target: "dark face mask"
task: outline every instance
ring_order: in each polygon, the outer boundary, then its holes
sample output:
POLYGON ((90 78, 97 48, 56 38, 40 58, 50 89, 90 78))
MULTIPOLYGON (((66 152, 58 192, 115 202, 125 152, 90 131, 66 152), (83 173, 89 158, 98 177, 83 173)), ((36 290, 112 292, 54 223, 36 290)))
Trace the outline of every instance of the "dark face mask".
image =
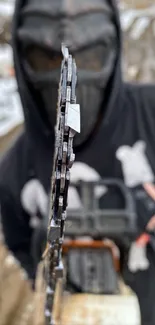
MULTIPOLYGON (((95 25, 93 26, 96 33, 95 26, 99 26, 101 30, 106 30, 99 42, 96 35, 96 42, 92 44, 88 42, 88 38, 92 33, 84 29, 83 31, 84 37, 87 39, 88 45, 85 41, 86 46, 78 46, 71 38, 67 32, 59 41, 59 50, 61 47, 61 42, 65 42, 69 47, 76 61, 78 72, 78 81, 76 94, 77 96, 77 101, 80 105, 81 109, 81 133, 75 137, 75 144, 79 145, 86 140, 94 129, 98 121, 100 114, 102 101, 104 100, 104 95, 106 86, 112 73, 116 57, 117 45, 116 29, 112 21, 111 14, 109 7, 105 0, 107 12, 103 14, 102 26, 98 23, 97 14, 91 15, 91 19, 95 25)), ((43 110, 41 113, 45 113, 48 124, 53 128, 55 126, 56 116, 56 107, 58 95, 58 87, 60 75, 60 67, 62 58, 57 49, 56 43, 48 47, 44 43, 44 39, 39 45, 34 36, 34 40, 23 42, 22 41, 23 59, 24 68, 29 81, 32 87, 35 91, 36 97, 38 97, 38 109, 43 110)), ((22 36, 22 28, 19 33, 20 39, 22 36)), ((87 29, 91 29, 88 22, 87 29)), ((26 22, 23 27, 26 31, 26 22)), ((79 39, 82 37, 79 30, 79 39)), ((77 24, 77 36, 79 26, 77 24)), ((50 27, 47 27, 47 35, 50 27)), ((46 30, 44 26, 44 33, 46 34, 46 30)), ((39 15, 36 20, 40 18, 39 15)), ((44 25, 45 27, 45 18, 44 20, 44 25)))

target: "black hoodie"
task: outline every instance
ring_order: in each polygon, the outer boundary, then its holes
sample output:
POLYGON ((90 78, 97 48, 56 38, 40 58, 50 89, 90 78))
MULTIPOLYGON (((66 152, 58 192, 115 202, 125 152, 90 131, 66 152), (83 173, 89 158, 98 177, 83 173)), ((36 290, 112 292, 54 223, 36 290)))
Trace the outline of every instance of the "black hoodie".
MULTIPOLYGON (((76 151, 76 161, 73 167, 72 178, 74 181, 81 178, 85 180, 96 180, 102 178, 118 178, 123 179, 125 183, 134 193, 136 201, 141 202, 140 196, 145 194, 142 189, 142 184, 146 182, 154 182, 155 168, 155 131, 154 127, 155 113, 155 89, 154 85, 141 86, 126 84, 122 81, 121 60, 121 35, 119 19, 117 10, 113 0, 110 0, 111 4, 115 13, 115 22, 118 34, 118 47, 117 58, 113 73, 107 87, 105 100, 103 104, 105 113, 98 129, 89 140, 76 151)), ((54 133, 48 129, 38 112, 36 104, 28 87, 22 66, 17 38, 17 30, 19 23, 21 7, 23 6, 25 0, 17 0, 16 5, 13 23, 13 47, 15 68, 19 91, 23 107, 25 118, 25 130, 12 148, 6 155, 1 163, 0 170, 0 192, 1 212, 5 239, 8 246, 32 277, 34 272, 30 249, 31 238, 33 231, 33 227, 29 224, 32 217, 21 200, 24 186, 31 180, 37 180, 41 186, 43 186, 42 192, 49 193, 54 142, 54 133)), ((138 205, 138 213, 142 229, 144 229, 148 220, 155 213, 154 203, 149 201, 146 205, 144 214, 142 204, 138 205)), ((113 197, 108 192, 103 198, 102 206, 110 207, 112 206, 119 207, 121 202, 113 197)), ((77 204, 80 199, 77 193, 72 193, 77 204)), ((102 193, 98 191, 98 196, 102 202, 102 193)), ((40 211, 34 212, 40 215, 40 211)))

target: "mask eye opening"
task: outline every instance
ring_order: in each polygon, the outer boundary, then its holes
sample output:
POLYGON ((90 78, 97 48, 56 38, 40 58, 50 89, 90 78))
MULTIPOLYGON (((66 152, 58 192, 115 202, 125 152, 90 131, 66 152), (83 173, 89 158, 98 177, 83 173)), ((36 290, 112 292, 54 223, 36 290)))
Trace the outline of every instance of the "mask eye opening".
POLYGON ((59 53, 55 51, 50 51, 46 49, 43 47, 33 44, 29 44, 23 48, 23 56, 25 60, 26 61, 27 61, 29 65, 34 72, 48 72, 61 67, 62 56, 61 53, 59 53))

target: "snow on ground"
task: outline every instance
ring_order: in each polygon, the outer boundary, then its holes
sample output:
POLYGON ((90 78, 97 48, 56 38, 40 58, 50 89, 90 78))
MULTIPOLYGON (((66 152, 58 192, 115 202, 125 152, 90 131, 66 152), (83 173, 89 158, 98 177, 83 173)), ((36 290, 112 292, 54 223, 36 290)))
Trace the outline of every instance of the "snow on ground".
POLYGON ((6 45, 7 46, 0 46, 0 101, 0 136, 4 136, 6 134, 12 129, 23 122, 23 117, 22 108, 17 88, 16 80, 14 76, 10 76, 9 71, 12 67, 13 63, 12 56, 12 51, 10 46, 6 45))

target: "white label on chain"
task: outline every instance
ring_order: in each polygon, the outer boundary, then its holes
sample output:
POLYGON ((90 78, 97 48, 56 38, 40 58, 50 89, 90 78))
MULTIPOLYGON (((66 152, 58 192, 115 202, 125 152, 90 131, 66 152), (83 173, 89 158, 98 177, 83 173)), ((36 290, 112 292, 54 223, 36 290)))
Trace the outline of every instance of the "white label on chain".
POLYGON ((80 105, 78 104, 69 104, 68 106, 68 110, 66 120, 66 125, 78 133, 80 133, 81 126, 80 117, 80 105))

